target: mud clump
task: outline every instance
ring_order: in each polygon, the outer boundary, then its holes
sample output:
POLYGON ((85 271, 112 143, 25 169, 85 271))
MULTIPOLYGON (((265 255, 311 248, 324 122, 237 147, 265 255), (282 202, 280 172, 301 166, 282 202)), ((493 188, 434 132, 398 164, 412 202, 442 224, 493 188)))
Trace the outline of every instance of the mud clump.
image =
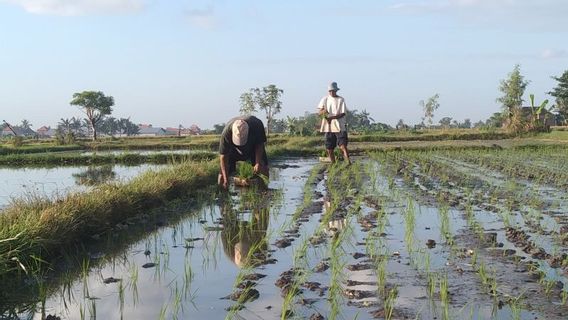
POLYGON ((362 253, 358 252, 354 253, 352 255, 354 259, 359 259, 363 257, 367 257, 367 254, 362 253))
POLYGON ((360 290, 348 289, 344 289, 343 293, 348 299, 352 299, 359 300, 372 297, 376 297, 378 293, 371 291, 360 290))
POLYGON ((349 265, 346 268, 351 271, 355 271, 368 270, 373 268, 373 266, 372 264, 362 263, 357 263, 359 264, 349 265))
POLYGON ((255 286, 256 286, 257 283, 254 282, 249 280, 246 280, 241 282, 235 286, 239 289, 249 289, 255 286))
POLYGON ((288 238, 285 238, 277 240, 276 241, 274 244, 276 247, 281 248, 285 248, 291 245, 292 240, 288 238))
POLYGON ((266 275, 258 273, 251 273, 253 274, 249 274, 243 277, 244 280, 255 281, 257 281, 265 277, 266 277, 266 275))
POLYGON ((325 319, 321 314, 317 313, 315 313, 310 316, 309 320, 323 320, 325 319))
POLYGON ((103 281, 104 285, 105 284, 115 283, 121 281, 121 279, 112 277, 108 277, 110 278, 105 278, 103 281))
POLYGON ((225 297, 221 298, 222 299, 229 299, 233 301, 238 301, 241 303, 243 303, 256 300, 260 297, 260 294, 258 290, 254 289, 244 289, 246 290, 241 290, 234 292, 231 294, 225 297))
POLYGON ((321 261, 314 267, 313 271, 317 273, 320 273, 326 271, 328 268, 329 270, 329 263, 325 261, 321 261))
POLYGON ((314 299, 302 298, 303 299, 299 299, 297 303, 300 305, 305 306, 310 306, 314 304, 314 303, 318 301, 318 299, 314 299))
POLYGON ((368 282, 352 280, 346 280, 346 286, 352 286, 367 285, 374 286, 378 284, 375 282, 368 282))
POLYGON ((294 296, 298 295, 304 292, 303 291, 303 290, 295 286, 291 285, 286 285, 288 286, 283 287, 281 291, 281 296, 284 297, 291 295, 294 296))
POLYGON ((146 263, 142 265, 142 268, 152 268, 156 266, 156 263, 150 262, 148 263, 146 263))
POLYGON ((321 244, 325 243, 326 241, 326 239, 324 235, 320 234, 316 235, 315 235, 309 238, 309 242, 313 245, 315 246, 321 244))

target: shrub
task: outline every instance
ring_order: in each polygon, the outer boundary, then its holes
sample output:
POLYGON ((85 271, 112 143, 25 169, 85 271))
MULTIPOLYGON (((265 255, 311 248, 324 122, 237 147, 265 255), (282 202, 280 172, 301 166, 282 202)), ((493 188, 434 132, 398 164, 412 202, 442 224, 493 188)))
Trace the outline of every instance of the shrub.
POLYGON ((11 142, 14 147, 21 147, 24 143, 24 137, 20 136, 17 136, 13 137, 11 142))

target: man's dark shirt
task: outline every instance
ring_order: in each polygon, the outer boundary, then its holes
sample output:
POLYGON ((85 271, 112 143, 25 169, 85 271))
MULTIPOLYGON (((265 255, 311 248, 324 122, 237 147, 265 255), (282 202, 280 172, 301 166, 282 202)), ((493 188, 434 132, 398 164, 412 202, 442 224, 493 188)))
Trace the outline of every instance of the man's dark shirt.
POLYGON ((228 155, 239 160, 250 160, 254 161, 255 155, 255 147, 260 144, 264 144, 267 140, 264 126, 261 120, 253 116, 240 116, 229 120, 224 129, 221 136, 219 148, 219 153, 223 155, 228 155), (249 128, 247 143, 242 146, 236 146, 232 140, 232 125, 234 121, 239 119, 244 121, 248 124, 249 128))

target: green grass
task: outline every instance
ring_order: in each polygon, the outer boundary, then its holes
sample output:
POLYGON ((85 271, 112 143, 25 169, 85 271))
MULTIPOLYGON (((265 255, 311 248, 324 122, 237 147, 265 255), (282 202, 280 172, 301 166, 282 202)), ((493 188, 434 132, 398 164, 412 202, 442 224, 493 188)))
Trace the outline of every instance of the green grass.
POLYGON ((0 242, 0 278, 15 273, 32 273, 54 257, 58 256, 71 246, 75 247, 81 243, 90 240, 90 236, 107 231, 119 222, 138 215, 154 207, 160 206, 177 197, 195 195, 206 186, 214 184, 218 171, 218 161, 197 163, 186 163, 175 165, 159 171, 151 171, 143 174, 127 183, 118 184, 105 184, 89 192, 72 194, 56 200, 39 199, 30 202, 21 200, 4 209, 0 217, 0 239, 5 239, 0 242))
POLYGON ((207 151, 199 151, 189 154, 168 154, 166 153, 145 155, 132 153, 97 155, 84 155, 77 153, 51 153, 29 154, 11 154, 0 157, 0 165, 7 166, 31 166, 36 165, 51 166, 74 165, 114 164, 120 164, 135 165, 145 163, 163 164, 170 163, 177 163, 187 160, 211 160, 217 156, 215 153, 207 151))

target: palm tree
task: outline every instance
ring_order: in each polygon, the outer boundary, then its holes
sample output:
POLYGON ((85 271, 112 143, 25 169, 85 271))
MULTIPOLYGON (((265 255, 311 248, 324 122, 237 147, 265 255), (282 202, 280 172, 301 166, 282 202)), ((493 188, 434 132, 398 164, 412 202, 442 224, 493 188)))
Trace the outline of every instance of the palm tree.
POLYGON ((25 120, 22 120, 21 126, 23 130, 29 129, 32 125, 28 120, 24 119, 25 120))
POLYGON ((71 127, 72 119, 64 118, 59 119, 62 120, 58 123, 58 127, 61 127, 63 130, 65 134, 72 132, 71 131, 71 127))

